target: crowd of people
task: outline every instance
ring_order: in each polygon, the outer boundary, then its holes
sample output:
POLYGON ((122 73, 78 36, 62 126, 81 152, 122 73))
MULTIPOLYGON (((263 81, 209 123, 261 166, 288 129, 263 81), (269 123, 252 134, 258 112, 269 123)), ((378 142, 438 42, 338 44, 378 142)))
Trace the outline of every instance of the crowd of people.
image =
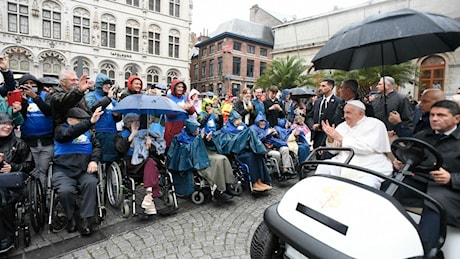
MULTIPOLYGON (((154 155, 166 156, 167 167, 173 174, 177 195, 187 197, 194 191, 193 174, 199 174, 215 187, 214 197, 219 200, 229 200, 238 195, 232 187, 234 180, 231 159, 248 165, 250 186, 254 192, 269 192, 273 187, 266 161, 268 155, 278 159, 281 174, 293 174, 296 169, 289 157, 296 156, 299 162, 305 161, 313 147, 350 147, 356 152, 350 163, 389 175, 402 165, 391 156, 390 141, 399 136, 413 136, 430 143, 440 150, 445 158, 443 167, 431 173, 435 183, 417 183, 448 206, 448 223, 460 227, 458 214, 459 164, 458 141, 459 105, 453 101, 447 101, 442 89, 427 89, 420 98, 421 102, 414 107, 406 96, 398 92, 395 79, 388 76, 381 78, 376 87, 377 93, 371 92, 365 97, 360 95, 358 82, 353 79, 344 80, 336 88, 334 79, 323 79, 319 85, 317 97, 299 98, 286 89, 281 93, 277 86, 272 86, 265 92, 261 87, 243 88, 238 98, 228 94, 212 95, 188 88, 184 81, 175 78, 167 89, 146 88, 141 76, 133 75, 127 79, 127 89, 118 94, 110 78, 100 72, 92 82, 84 73, 80 78, 73 70, 63 70, 59 76, 59 86, 46 86, 32 74, 24 74, 16 84, 6 58, 0 60, 0 69, 5 82, 0 88, 0 173, 27 172, 39 178, 45 190, 49 164, 53 162, 52 186, 56 189, 67 219, 67 231, 90 235, 93 231, 95 211, 98 163, 110 163, 121 158, 127 162, 128 171, 137 173, 142 176, 145 195, 141 205, 147 215, 157 214, 154 199, 160 196, 158 163, 154 155), (112 111, 122 99, 134 94, 161 95, 171 100, 187 112, 182 114, 166 114, 160 117, 142 114, 120 114, 112 111), (5 98, 8 92, 21 90, 22 100, 9 103, 5 98), (152 123, 159 119, 165 131, 152 135, 150 130, 152 123), (82 206, 76 209, 76 189, 81 192, 82 206), (439 141, 435 140, 434 134, 446 135, 439 141), (14 129, 20 130, 20 137, 16 137, 14 129)), ((13 246, 12 202, 3 203, 12 189, 0 186, 2 202, 0 210, 0 253, 8 250, 13 246)), ((319 165, 317 173, 338 175, 380 189, 383 179, 353 171, 344 171, 333 166, 319 165)), ((343 161, 345 151, 337 153, 324 151, 318 154, 317 159, 343 161)), ((422 217, 423 223, 428 222, 429 217, 422 217)))

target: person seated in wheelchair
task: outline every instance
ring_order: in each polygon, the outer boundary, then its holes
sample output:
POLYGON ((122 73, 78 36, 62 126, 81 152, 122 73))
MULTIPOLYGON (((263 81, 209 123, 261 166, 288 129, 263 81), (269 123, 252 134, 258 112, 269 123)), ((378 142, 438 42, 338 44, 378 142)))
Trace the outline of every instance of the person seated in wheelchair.
POLYGON ((102 156, 101 145, 90 129, 92 125, 96 123, 102 114, 101 107, 97 108, 91 117, 87 112, 80 108, 76 107, 71 107, 66 114, 66 122, 57 126, 55 130, 55 138, 53 164, 52 187, 56 189, 60 203, 68 220, 66 230, 70 233, 76 232, 79 225, 79 231, 81 235, 86 236, 91 235, 93 231, 93 222, 96 214, 97 200, 97 189, 98 179, 96 173, 98 169, 98 163, 102 156), (80 191, 82 196, 81 208, 79 210, 80 219, 77 218, 76 205, 76 197, 77 187, 80 191))
MULTIPOLYGON (((278 134, 279 138, 280 139, 286 142, 289 148, 289 151, 295 154, 295 156, 298 156, 298 161, 301 162, 305 161, 310 153, 310 146, 304 133, 304 132, 294 127, 291 127, 290 122, 285 118, 278 118, 278 125, 274 126, 274 128, 278 134)), ((296 116, 296 120, 299 117, 304 118, 302 116, 296 116)))
POLYGON ((159 174, 157 163, 152 157, 155 153, 164 153, 165 143, 163 139, 161 144, 154 141, 153 137, 147 134, 147 129, 139 130, 140 124, 140 114, 129 113, 124 116, 123 121, 124 122, 123 131, 119 133, 115 136, 115 148, 119 154, 121 154, 125 160, 128 173, 131 174, 142 176, 143 181, 143 185, 145 189, 145 195, 141 205, 146 215, 153 215, 158 214, 154 203, 154 198, 160 197, 159 174))
POLYGON ((258 137, 268 150, 268 155, 275 158, 279 163, 281 160, 280 168, 282 174, 293 174, 294 165, 293 164, 289 152, 289 148, 287 142, 279 138, 279 133, 272 127, 270 127, 269 123, 264 115, 260 111, 253 124, 249 128, 255 132, 258 137))
MULTIPOLYGON (((387 157, 387 153, 391 153, 391 149, 389 139, 386 128, 383 122, 375 118, 365 116, 365 107, 364 103, 358 100, 347 101, 347 103, 344 108, 344 115, 345 121, 341 123, 336 127, 327 121, 322 121, 322 128, 327 136, 326 143, 327 147, 347 147, 353 149, 354 155, 349 164, 359 166, 365 168, 390 176, 393 171, 393 166, 391 160, 387 157)), ((373 175, 350 169, 329 165, 319 164, 316 170, 315 174, 329 174, 344 177, 370 186, 379 189, 383 180, 373 175)), ((343 163, 348 156, 349 152, 345 151, 340 151, 337 155, 329 160, 343 163)))
POLYGON ((233 198, 232 190, 229 186, 233 183, 234 179, 231 165, 227 157, 208 150, 205 145, 203 138, 207 138, 208 142, 211 140, 212 130, 206 134, 205 128, 200 131, 200 124, 196 121, 192 119, 187 119, 185 122, 185 126, 181 133, 175 136, 168 152, 168 168, 169 168, 175 171, 183 171, 191 169, 195 169, 197 173, 208 181, 211 187, 215 184, 217 187, 214 193, 214 197, 219 200, 229 200, 233 198), (192 160, 183 160, 183 154, 190 156, 192 160), (180 167, 172 168, 176 165, 180 165, 180 167))
MULTIPOLYGON (((16 137, 13 132, 14 126, 13 120, 8 114, 0 113, 0 175, 15 172, 30 173, 35 166, 30 149, 23 140, 16 137)), ((15 215, 14 213, 15 203, 19 201, 23 193, 24 185, 20 187, 10 187, 3 181, 1 181, 0 186, 0 253, 4 253, 10 250, 14 247, 15 221, 15 215)))
POLYGON ((212 139, 219 154, 228 155, 236 155, 237 159, 247 165, 249 169, 249 175, 253 191, 262 192, 272 190, 271 182, 271 178, 265 162, 265 158, 267 151, 265 147, 257 136, 255 132, 250 129, 242 120, 241 115, 236 110, 232 110, 229 115, 229 119, 222 129, 217 131, 212 134, 212 139))

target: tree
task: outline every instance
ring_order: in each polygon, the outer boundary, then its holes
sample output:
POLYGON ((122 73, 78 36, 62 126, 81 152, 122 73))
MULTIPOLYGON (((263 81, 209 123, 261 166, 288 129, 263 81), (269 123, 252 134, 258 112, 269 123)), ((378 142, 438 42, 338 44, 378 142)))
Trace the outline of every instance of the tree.
POLYGON ((267 88, 273 85, 277 86, 281 90, 291 88, 297 86, 305 86, 311 83, 310 76, 306 74, 308 67, 307 65, 304 65, 304 61, 295 57, 286 56, 286 58, 282 58, 276 59, 269 64, 268 65, 264 75, 263 75, 256 81, 256 85, 263 88, 267 88))

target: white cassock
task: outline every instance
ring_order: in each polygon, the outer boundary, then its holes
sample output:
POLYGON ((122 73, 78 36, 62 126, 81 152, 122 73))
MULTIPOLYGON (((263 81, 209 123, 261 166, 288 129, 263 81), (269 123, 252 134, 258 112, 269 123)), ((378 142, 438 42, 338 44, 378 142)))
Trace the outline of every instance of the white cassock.
MULTIPOLYGON (((364 116, 355 126, 351 127, 344 121, 336 127, 336 131, 342 135, 343 139, 341 144, 335 140, 333 143, 326 142, 327 147, 345 147, 354 149, 354 155, 349 164, 355 165, 375 171, 388 176, 392 174, 393 168, 392 163, 385 153, 391 153, 391 148, 386 128, 383 122, 378 119, 364 116)), ((344 177, 379 189, 383 180, 373 175, 350 169, 327 165, 320 165, 317 166, 316 174, 329 174, 344 177)), ((328 160, 339 162, 344 162, 348 156, 349 152, 345 151, 340 151, 336 156, 328 160)))

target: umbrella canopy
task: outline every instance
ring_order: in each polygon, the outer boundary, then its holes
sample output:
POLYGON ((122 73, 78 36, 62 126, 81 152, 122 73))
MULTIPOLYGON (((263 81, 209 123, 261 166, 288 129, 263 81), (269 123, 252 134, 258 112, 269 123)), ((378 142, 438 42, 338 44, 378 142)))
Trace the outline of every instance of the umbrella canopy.
POLYGON ((316 94, 315 90, 307 87, 296 87, 288 90, 291 92, 291 96, 295 96, 301 98, 308 98, 312 96, 315 96, 316 94))
POLYGON ((118 113, 126 114, 126 113, 149 114, 153 115, 170 114, 177 114, 186 113, 186 111, 179 106, 174 102, 168 98, 161 96, 157 95, 141 94, 134 94, 128 96, 123 99, 116 105, 112 111, 118 113))
POLYGON ((330 69, 351 70, 377 66, 398 64, 416 58, 432 54, 453 51, 460 45, 460 21, 439 14, 425 13, 406 8, 390 12, 371 16, 362 21, 348 25, 333 35, 315 56, 312 61, 316 70, 323 69, 330 69))

